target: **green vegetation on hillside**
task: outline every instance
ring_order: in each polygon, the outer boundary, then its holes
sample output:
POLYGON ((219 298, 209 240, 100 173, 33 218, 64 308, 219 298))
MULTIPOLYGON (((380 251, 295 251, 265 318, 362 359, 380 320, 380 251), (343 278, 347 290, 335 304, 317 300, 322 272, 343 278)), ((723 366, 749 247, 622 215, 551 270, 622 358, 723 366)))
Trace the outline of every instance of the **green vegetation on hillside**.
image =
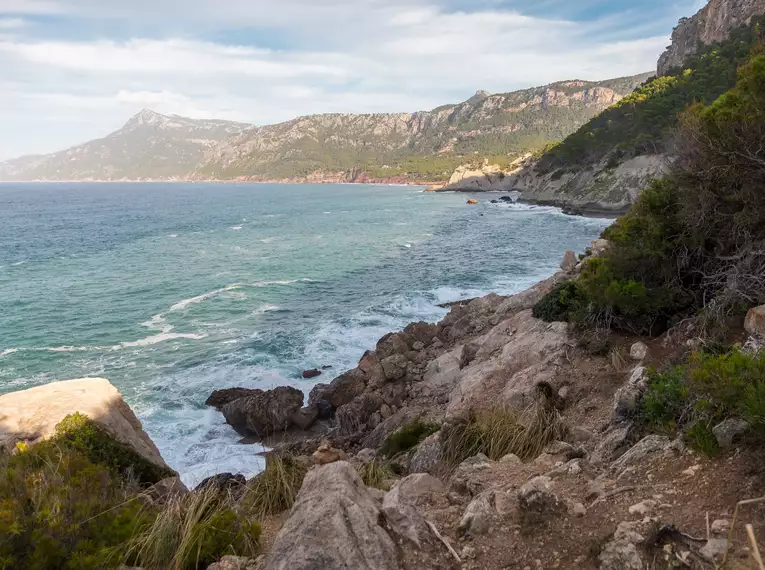
POLYGON ((752 58, 739 72, 736 86, 708 106, 698 103, 680 115, 677 136, 678 158, 670 175, 651 184, 628 213, 602 234, 612 244, 601 258, 586 260, 581 274, 572 284, 557 288, 537 305, 536 314, 547 319, 565 318, 589 327, 605 329, 616 328, 644 334, 660 333, 678 320, 700 312, 710 335, 730 314, 739 314, 749 306, 765 302, 765 170, 762 165, 762 142, 765 138, 765 57, 760 44, 751 48, 752 58))
POLYGON ((712 428, 724 420, 734 418, 747 421, 750 436, 765 436, 765 352, 747 354, 736 348, 721 354, 694 353, 685 364, 661 373, 653 370, 649 375, 649 388, 641 403, 640 418, 645 427, 653 431, 673 433, 680 430, 692 446, 709 455, 715 454, 718 448, 716 439, 712 433, 712 428))
POLYGON ((57 427, 56 436, 32 447, 20 443, 14 454, 0 454, 0 570, 99 570, 116 568, 124 564, 171 570, 202 570, 225 554, 255 555, 260 529, 239 499, 212 487, 204 491, 165 496, 158 495, 147 486, 172 473, 152 465, 126 446, 114 440, 84 415, 76 414, 65 418, 57 427))
POLYGON ((733 31, 728 39, 723 42, 705 46, 680 69, 673 70, 669 75, 649 80, 620 102, 598 115, 560 143, 548 148, 538 163, 538 169, 545 172, 572 167, 581 168, 588 164, 595 164, 607 158, 610 164, 642 154, 663 153, 671 142, 671 132, 678 124, 677 115, 689 105, 697 102, 708 104, 734 86, 738 67, 746 62, 753 47, 761 37, 765 16, 753 20, 752 24, 733 31))

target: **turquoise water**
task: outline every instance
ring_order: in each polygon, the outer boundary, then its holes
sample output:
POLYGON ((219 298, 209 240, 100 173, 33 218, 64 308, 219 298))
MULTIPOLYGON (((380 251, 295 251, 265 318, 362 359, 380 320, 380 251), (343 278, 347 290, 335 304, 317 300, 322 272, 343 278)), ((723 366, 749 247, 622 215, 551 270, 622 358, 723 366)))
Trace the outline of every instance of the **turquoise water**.
POLYGON ((120 390, 170 464, 190 482, 217 471, 258 472, 262 463, 259 447, 238 444, 238 437, 204 401, 213 389, 232 386, 269 387, 291 384, 308 392, 315 381, 301 380, 301 370, 332 365, 322 382, 353 366, 379 337, 414 320, 439 320, 446 312, 436 304, 491 292, 512 293, 555 271, 565 249, 583 250, 609 222, 564 216, 555 209, 489 203, 484 195, 479 206, 466 206, 466 195, 425 193, 414 187, 329 185, 164 184, 0 184, 0 394, 62 379, 96 376, 108 377, 120 390))

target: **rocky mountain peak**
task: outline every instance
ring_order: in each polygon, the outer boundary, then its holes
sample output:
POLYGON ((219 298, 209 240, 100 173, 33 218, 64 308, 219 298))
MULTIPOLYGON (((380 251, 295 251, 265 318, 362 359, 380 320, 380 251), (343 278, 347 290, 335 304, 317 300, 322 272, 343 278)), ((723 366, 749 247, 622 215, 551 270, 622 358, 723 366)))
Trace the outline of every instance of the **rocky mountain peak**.
POLYGON ((483 90, 478 90, 473 96, 465 102, 471 105, 476 105, 481 103, 492 95, 491 93, 483 90))
POLYGON ((143 125, 156 125, 161 124, 167 121, 169 117, 148 109, 144 109, 129 119, 124 128, 130 128, 143 125))
POLYGON ((686 59, 696 53, 700 46, 727 39, 732 30, 746 23, 754 16, 765 14, 765 0, 710 0, 708 4, 692 17, 681 19, 672 34, 672 43, 661 56, 658 62, 657 71, 659 76, 666 75, 670 70, 683 64, 686 59))

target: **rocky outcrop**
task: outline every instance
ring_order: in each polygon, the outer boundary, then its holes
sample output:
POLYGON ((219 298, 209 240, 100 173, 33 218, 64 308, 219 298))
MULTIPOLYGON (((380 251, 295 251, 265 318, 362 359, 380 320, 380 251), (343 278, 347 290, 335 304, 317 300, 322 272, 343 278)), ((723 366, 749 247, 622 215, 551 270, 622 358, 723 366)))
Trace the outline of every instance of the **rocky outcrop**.
MULTIPOLYGON (((247 394, 227 402, 220 408, 227 422, 239 432, 263 438, 272 434, 286 431, 294 426, 300 429, 307 429, 318 416, 318 408, 309 406, 305 409, 301 409, 304 397, 301 391, 291 387, 278 387, 272 390, 264 391, 257 389, 241 393, 247 394)), ((226 399, 219 395, 212 400, 219 401, 226 399)), ((229 396, 234 397, 238 392, 229 392, 229 396)))
POLYGON ((751 17, 765 13, 765 0, 710 0, 708 4, 692 17, 682 19, 672 33, 672 43, 660 57, 657 66, 658 76, 665 75, 671 70, 682 65, 687 58, 695 54, 701 45, 706 45, 726 39, 732 30, 748 22, 751 17))
POLYGON ((350 568, 362 570, 398 570, 399 566, 395 544, 380 523, 381 510, 350 463, 340 461, 312 469, 306 476, 290 516, 280 531, 270 552, 265 566, 265 570, 323 570, 329 568, 350 568))
POLYGON ((744 328, 752 336, 759 339, 765 340, 765 305, 762 305, 749 310, 746 316, 744 328))
POLYGON ((0 449, 12 450, 18 442, 35 443, 53 437, 56 425, 67 416, 78 412, 85 415, 117 440, 131 447, 144 458, 161 467, 169 470, 158 449, 143 429, 141 423, 116 389, 108 380, 99 377, 56 382, 0 396, 0 449))

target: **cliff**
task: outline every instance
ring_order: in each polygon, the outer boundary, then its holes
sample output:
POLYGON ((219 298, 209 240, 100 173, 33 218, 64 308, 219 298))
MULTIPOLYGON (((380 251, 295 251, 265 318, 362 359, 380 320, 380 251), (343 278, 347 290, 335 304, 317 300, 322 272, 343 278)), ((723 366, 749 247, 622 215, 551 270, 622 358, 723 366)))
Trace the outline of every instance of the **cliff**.
POLYGON ((681 19, 678 25, 673 31, 671 44, 660 57, 657 66, 657 74, 661 76, 666 75, 673 69, 682 65, 691 56, 697 53, 700 46, 722 41, 728 38, 731 30, 749 22, 751 18, 765 13, 765 0, 710 0, 708 4, 692 17, 681 19))

